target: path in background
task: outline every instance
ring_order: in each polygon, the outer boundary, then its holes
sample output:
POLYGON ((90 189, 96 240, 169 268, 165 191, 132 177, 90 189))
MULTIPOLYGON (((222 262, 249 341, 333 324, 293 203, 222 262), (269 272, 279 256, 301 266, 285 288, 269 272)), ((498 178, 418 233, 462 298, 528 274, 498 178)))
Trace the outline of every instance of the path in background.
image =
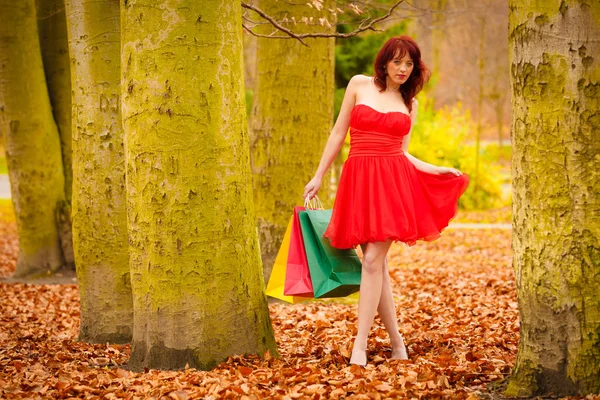
POLYGON ((4 198, 5 199, 11 198, 10 184, 9 181, 8 175, 4 174, 0 174, 0 199, 4 198))
POLYGON ((512 224, 508 223, 462 223, 459 222, 455 223, 451 223, 448 227, 448 229, 512 229, 512 224))
MULTIPOLYGON (((451 232, 461 231, 469 237, 479 237, 487 234, 482 231, 503 231, 510 235, 511 225, 511 207, 509 206, 492 210, 478 211, 459 211, 457 217, 442 235, 444 237, 448 235, 455 236, 451 232)), ((11 201, 0 196, 0 280, 5 279, 5 282, 14 280, 8 279, 12 274, 15 268, 18 254, 18 241, 16 223, 11 201)), ((76 283, 75 275, 71 273, 66 273, 59 276, 49 277, 35 282, 42 284, 67 283, 76 283)), ((393 247, 399 250, 403 248, 410 252, 405 246, 398 244, 393 247)), ((6 179, 6 190, 10 196, 10 189, 8 185, 8 179, 6 179)), ((31 281, 21 281, 21 283, 34 283, 31 281)), ((443 237, 439 244, 446 242, 443 237)), ((0 179, 8 176, 0 174, 0 179)))

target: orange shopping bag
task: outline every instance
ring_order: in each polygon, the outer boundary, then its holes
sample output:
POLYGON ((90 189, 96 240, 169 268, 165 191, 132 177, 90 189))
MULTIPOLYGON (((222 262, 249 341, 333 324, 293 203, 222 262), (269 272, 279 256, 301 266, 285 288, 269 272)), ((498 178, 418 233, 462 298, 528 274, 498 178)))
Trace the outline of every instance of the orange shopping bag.
POLYGON ((289 222, 281 245, 279 250, 267 285, 266 292, 267 295, 291 303, 297 303, 307 299, 296 296, 285 296, 284 291, 287 259, 288 257, 293 221, 293 214, 289 222))

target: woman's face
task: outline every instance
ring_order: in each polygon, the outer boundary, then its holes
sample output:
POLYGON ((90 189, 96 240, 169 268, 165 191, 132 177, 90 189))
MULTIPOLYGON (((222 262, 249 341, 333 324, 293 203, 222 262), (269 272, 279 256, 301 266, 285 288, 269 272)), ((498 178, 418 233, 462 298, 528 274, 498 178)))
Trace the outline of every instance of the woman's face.
POLYGON ((400 58, 399 53, 391 60, 386 64, 386 71, 388 76, 392 81, 393 83, 401 85, 406 82, 412 72, 414 68, 414 63, 407 51, 404 56, 400 58))

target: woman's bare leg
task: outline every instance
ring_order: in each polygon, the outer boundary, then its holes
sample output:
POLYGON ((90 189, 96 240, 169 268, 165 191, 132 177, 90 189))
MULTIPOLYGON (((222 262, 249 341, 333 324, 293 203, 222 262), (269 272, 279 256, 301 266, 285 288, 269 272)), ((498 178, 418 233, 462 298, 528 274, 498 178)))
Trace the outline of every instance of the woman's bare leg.
POLYGON ((363 256, 362 265, 362 273, 360 289, 360 296, 358 308, 358 332, 354 344, 350 364, 365 365, 367 361, 366 356, 366 351, 368 335, 374 319, 381 297, 385 259, 388 250, 391 244, 391 240, 384 242, 367 243, 363 256))
POLYGON ((390 337, 390 342, 392 349, 391 359, 408 359, 403 339, 399 332, 398 322, 396 312, 391 285, 388 266, 386 257, 384 266, 381 297, 378 308, 378 312, 383 323, 390 337))
MULTIPOLYGON (((408 359, 403 339, 399 332, 396 312, 391 285, 388 265, 386 256, 385 260, 382 283, 382 290, 378 308, 377 310, 389 336, 392 349, 391 359, 408 359)), ((363 252, 365 251, 365 246, 361 245, 363 252)))

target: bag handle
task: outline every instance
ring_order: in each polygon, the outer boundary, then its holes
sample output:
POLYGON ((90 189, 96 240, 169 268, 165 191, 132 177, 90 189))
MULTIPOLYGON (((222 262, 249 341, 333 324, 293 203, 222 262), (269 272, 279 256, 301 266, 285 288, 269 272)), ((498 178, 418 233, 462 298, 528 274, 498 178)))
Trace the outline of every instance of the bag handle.
POLYGON ((319 210, 323 210, 324 208, 319 198, 315 195, 312 199, 309 199, 308 195, 305 199, 304 206, 307 209, 319 210))

